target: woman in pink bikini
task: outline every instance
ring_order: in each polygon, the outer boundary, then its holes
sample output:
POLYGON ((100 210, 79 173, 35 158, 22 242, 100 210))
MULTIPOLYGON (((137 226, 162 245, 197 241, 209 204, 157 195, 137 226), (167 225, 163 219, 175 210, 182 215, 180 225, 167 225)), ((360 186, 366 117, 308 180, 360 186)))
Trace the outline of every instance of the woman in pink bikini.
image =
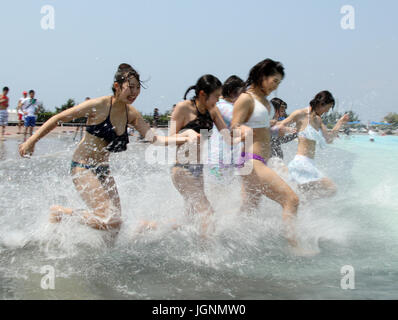
MULTIPOLYGON (((283 219, 286 229, 286 237, 288 241, 293 247, 297 247, 295 231, 295 220, 299 203, 299 199, 295 193, 282 178, 281 178, 271 169, 267 165, 267 161, 271 156, 271 138, 270 117, 271 107, 266 97, 272 92, 277 89, 284 76, 284 68, 281 63, 268 59, 260 62, 251 69, 246 83, 247 91, 241 94, 235 103, 234 108, 231 129, 238 129, 247 130, 247 127, 251 128, 253 133, 253 144, 249 145, 245 144, 245 152, 242 153, 241 165, 242 185, 242 194, 243 198, 242 211, 249 211, 257 208, 262 195, 264 195, 280 204, 283 209, 283 219)), ((282 126, 279 126, 279 133, 290 130, 282 126)), ((289 132, 293 133, 293 129, 289 132)), ((276 130, 271 130, 277 133, 276 130)))

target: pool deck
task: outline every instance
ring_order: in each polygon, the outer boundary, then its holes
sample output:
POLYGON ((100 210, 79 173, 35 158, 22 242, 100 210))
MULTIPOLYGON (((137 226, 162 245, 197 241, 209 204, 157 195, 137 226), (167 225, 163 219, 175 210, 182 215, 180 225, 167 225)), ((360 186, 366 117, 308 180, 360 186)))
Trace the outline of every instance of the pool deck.
MULTIPOLYGON (((7 126, 5 130, 5 139, 8 139, 23 138, 23 136, 25 128, 21 126, 21 134, 18 134, 18 127, 16 126, 7 126)), ((67 126, 61 127, 63 126, 57 126, 56 128, 49 133, 49 135, 60 134, 68 134, 75 133, 77 127, 71 127, 67 126)), ((36 125, 33 132, 35 132, 41 127, 37 126, 36 125)))
MULTIPOLYGON (((25 128, 21 126, 21 130, 22 134, 18 134, 18 127, 16 126, 7 126, 5 132, 5 139, 9 139, 22 138, 25 128)), ((79 127, 69 126, 58 126, 50 132, 49 135, 70 134, 74 134, 79 127)), ((368 133, 354 132, 349 133, 352 135, 368 135, 368 133)), ((36 126, 34 129, 34 132, 40 128, 40 126, 36 126)), ((398 133, 395 133, 394 136, 398 136, 398 133)), ((381 136, 381 132, 379 132, 380 137, 381 136)), ((341 133, 339 134, 343 135, 345 134, 341 133)))

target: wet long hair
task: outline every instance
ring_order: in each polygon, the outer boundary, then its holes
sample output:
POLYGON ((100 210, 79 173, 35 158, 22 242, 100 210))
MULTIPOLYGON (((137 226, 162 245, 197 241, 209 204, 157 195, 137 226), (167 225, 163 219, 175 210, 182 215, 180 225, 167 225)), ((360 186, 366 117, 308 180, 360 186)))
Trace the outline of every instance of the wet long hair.
MULTIPOLYGON (((114 82, 116 82, 121 86, 122 86, 124 82, 128 81, 130 78, 134 77, 139 83, 142 88, 145 88, 142 81, 140 80, 140 76, 138 72, 130 65, 126 63, 121 63, 123 64, 120 64, 116 73, 115 74, 114 78, 114 82)), ((113 83, 112 86, 112 90, 115 95, 116 90, 113 83)))
POLYGON ((262 83, 264 77, 272 76, 278 74, 280 74, 284 79, 285 74, 283 65, 279 62, 268 58, 258 63, 253 67, 251 69, 249 73, 248 79, 246 81, 246 88, 253 85, 260 87, 262 83))
POLYGON ((335 104, 335 100, 333 96, 330 92, 325 90, 320 92, 310 101, 311 111, 316 111, 316 109, 323 106, 328 104, 332 104, 332 109, 334 108, 335 104))
POLYGON ((195 90, 195 96, 190 100, 195 100, 199 95, 200 91, 204 90, 204 93, 208 96, 216 90, 222 87, 222 84, 220 80, 216 77, 210 74, 205 74, 207 75, 204 75, 198 79, 196 85, 190 86, 185 93, 184 98, 182 99, 186 100, 188 94, 191 90, 195 90))
POLYGON ((239 77, 235 75, 232 75, 225 81, 222 87, 222 96, 225 98, 229 98, 236 95, 240 89, 245 87, 245 82, 239 77))

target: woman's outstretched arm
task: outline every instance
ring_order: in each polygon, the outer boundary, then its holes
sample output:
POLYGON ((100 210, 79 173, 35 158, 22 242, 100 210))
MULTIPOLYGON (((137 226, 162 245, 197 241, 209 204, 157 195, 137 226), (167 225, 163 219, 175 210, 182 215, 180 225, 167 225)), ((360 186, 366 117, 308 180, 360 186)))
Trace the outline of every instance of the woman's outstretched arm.
POLYGON ((101 104, 103 98, 99 98, 86 101, 78 105, 64 111, 52 117, 47 121, 25 142, 19 146, 19 152, 22 157, 33 153, 35 144, 44 137, 56 127, 57 127, 59 121, 66 122, 83 117, 89 117, 92 113, 94 108, 101 104))
POLYGON ((333 129, 329 131, 323 122, 321 122, 321 129, 324 137, 327 143, 332 143, 334 139, 338 136, 338 133, 342 125, 344 125, 348 120, 349 122, 349 116, 350 115, 346 114, 341 118, 339 119, 333 129))
POLYGON ((134 107, 130 106, 129 111, 129 124, 134 126, 134 127, 141 135, 145 137, 145 140, 157 145, 167 146, 168 145, 181 145, 187 142, 196 142, 201 135, 192 130, 187 130, 180 134, 174 134, 172 129, 169 136, 164 136, 156 135, 150 127, 148 123, 147 124, 141 115, 134 107))

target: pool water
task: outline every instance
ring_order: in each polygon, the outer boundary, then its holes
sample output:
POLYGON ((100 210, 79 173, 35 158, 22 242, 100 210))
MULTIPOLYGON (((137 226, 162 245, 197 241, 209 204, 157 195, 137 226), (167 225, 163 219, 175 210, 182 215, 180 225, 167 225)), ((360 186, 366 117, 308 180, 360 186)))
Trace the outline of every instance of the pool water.
MULTIPOLYGON (((201 240, 194 225, 188 223, 178 230, 172 230, 166 222, 158 230, 138 235, 136 229, 140 219, 152 219, 166 221, 173 218, 183 222, 183 200, 172 184, 169 165, 147 163, 144 156, 148 146, 132 139, 127 152, 111 155, 111 169, 116 181, 121 199, 124 222, 120 235, 113 246, 108 245, 103 232, 90 229, 70 217, 58 225, 48 224, 49 206, 56 204, 77 208, 85 207, 74 188, 69 172, 71 158, 76 145, 72 134, 47 138, 37 143, 35 155, 29 160, 18 157, 17 148, 19 141, 10 139, 0 146, 0 299, 398 299, 398 136, 375 137, 375 142, 370 142, 368 136, 342 137, 326 149, 317 151, 316 161, 318 168, 334 181, 338 187, 338 193, 333 198, 301 202, 298 215, 298 230, 301 242, 308 248, 319 253, 314 256, 300 257, 292 254, 282 236, 281 208, 269 199, 263 199, 258 211, 250 217, 239 215, 240 197, 239 177, 226 185, 216 184, 206 176, 206 191, 215 211, 216 232, 206 241, 201 240), (41 285, 43 275, 41 271, 44 266, 49 266, 55 270, 55 290, 44 290, 41 285), (342 290, 342 266, 352 266, 355 273, 355 289, 342 290)), ((293 158, 297 148, 296 141, 283 146, 286 164, 293 158)))

